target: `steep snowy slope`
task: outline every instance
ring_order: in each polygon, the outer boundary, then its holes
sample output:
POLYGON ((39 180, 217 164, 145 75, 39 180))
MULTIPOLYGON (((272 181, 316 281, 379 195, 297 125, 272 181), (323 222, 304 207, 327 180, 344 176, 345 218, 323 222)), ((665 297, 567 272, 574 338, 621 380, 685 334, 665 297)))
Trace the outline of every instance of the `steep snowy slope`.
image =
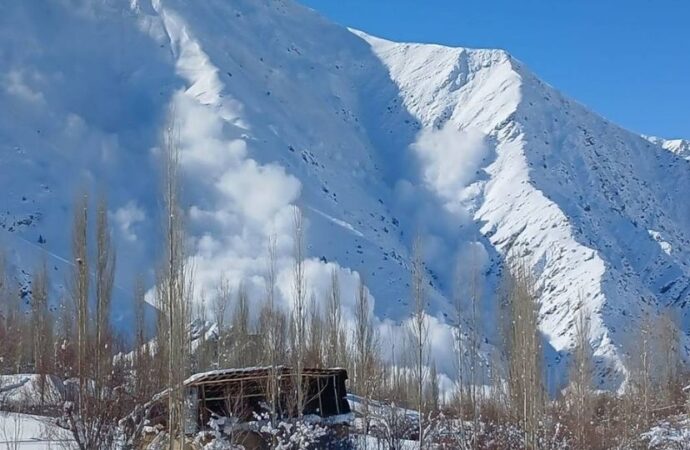
POLYGON ((155 260, 157 226, 157 148, 171 116, 179 138, 198 289, 210 293, 222 273, 236 285, 243 279, 256 305, 262 298, 268 239, 277 236, 280 295, 289 305, 293 204, 308 216, 309 289, 318 300, 327 290, 331 270, 339 270, 346 315, 350 316, 357 279, 363 277, 372 294, 384 337, 407 315, 409 253, 414 235, 420 235, 429 271, 432 344, 444 372, 451 374, 450 331, 440 323, 452 319, 450 304, 455 290, 464 299, 471 264, 484 275, 483 292, 486 351, 495 337, 495 289, 506 255, 526 257, 539 282, 541 329, 547 342, 552 381, 563 375, 579 297, 595 325, 592 337, 603 387, 617 388, 641 316, 669 305, 677 309, 683 330, 689 330, 690 276, 688 242, 690 231, 690 162, 652 142, 614 126, 545 85, 505 52, 389 42, 332 24, 288 0, 246 0, 191 2, 180 0, 62 1, 45 4, 35 1, 4 3, 0 26, 0 187, 6 194, 0 201, 0 234, 15 266, 30 270, 44 258, 53 269, 56 285, 63 283, 69 266, 69 208, 80 185, 107 191, 119 246, 117 318, 126 325, 131 279, 155 260), (464 261, 458 278, 454 268, 457 259, 464 261))
POLYGON ((593 324, 593 341, 598 349, 596 356, 603 382, 612 367, 619 368, 628 355, 627 339, 636 337, 640 318, 669 305, 679 317, 683 331, 689 329, 686 303, 690 294, 688 239, 690 204, 684 200, 690 187, 690 164, 667 151, 613 125, 567 99, 535 78, 519 63, 504 53, 449 49, 435 46, 395 44, 362 35, 386 64, 400 89, 404 105, 427 130, 413 147, 422 162, 423 182, 453 209, 454 203, 461 203, 499 254, 526 257, 537 275, 541 291, 541 329, 556 351, 567 351, 571 342, 573 318, 581 297, 593 324), (465 178, 468 162, 478 179, 465 178), (478 132, 484 136, 483 151, 474 137, 478 132), (452 156, 461 151, 466 157, 452 156), (425 139, 426 133, 437 136, 425 139))

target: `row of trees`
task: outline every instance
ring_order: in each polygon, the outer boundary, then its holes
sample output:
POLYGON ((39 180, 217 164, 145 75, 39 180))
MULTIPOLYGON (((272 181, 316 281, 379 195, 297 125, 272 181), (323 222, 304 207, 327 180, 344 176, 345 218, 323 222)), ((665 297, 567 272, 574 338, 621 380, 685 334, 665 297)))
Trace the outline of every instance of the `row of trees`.
MULTIPOLYGON (((399 448, 401 438, 417 439, 419 446, 446 445, 450 448, 542 448, 569 444, 577 448, 606 448, 630 445, 654 419, 680 411, 683 374, 680 362, 680 336, 670 314, 644 319, 636 344, 640 351, 631 357, 627 390, 622 397, 598 393, 594 390, 595 368, 588 317, 581 297, 572 307, 578 311, 569 383, 553 401, 547 395, 544 377, 542 339, 539 333, 536 285, 527 266, 519 261, 508 262, 501 290, 498 351, 491 353, 482 348, 482 296, 479 270, 475 253, 462 263, 454 320, 456 385, 452 395, 441 397, 440 380, 430 345, 426 270, 419 241, 414 244, 411 272, 410 314, 400 327, 392 327, 385 342, 374 319, 369 295, 361 278, 356 294, 352 323, 345 324, 338 272, 332 271, 330 288, 324 299, 310 298, 305 271, 304 221, 298 208, 294 214, 292 293, 289 309, 276 302, 277 262, 275 237, 268 240, 264 298, 250 298, 242 285, 233 290, 226 278, 221 278, 211 301, 192 301, 194 275, 187 258, 184 216, 180 207, 179 154, 173 128, 166 138, 163 178, 162 250, 152 297, 159 312, 152 331, 146 319, 145 280, 135 280, 133 291, 136 323, 134 351, 129 352, 110 324, 116 260, 105 200, 99 200, 92 215, 87 194, 79 195, 75 203, 72 233, 73 264, 64 298, 51 301, 47 264, 35 268, 30 285, 21 287, 13 283, 0 256, 0 370, 4 373, 32 372, 42 376, 55 375, 71 383, 71 399, 60 415, 81 449, 110 448, 116 438, 133 446, 141 436, 141 428, 122 429, 117 421, 128 414, 143 415, 153 395, 167 389, 167 434, 172 437, 182 435, 185 428, 183 382, 189 374, 216 368, 261 365, 271 367, 275 374, 279 365, 292 365, 299 380, 305 367, 344 366, 351 375, 350 390, 361 397, 361 433, 378 437, 391 448, 399 448), (195 336, 191 324, 202 325, 207 321, 216 325, 216 334, 195 336), (262 305, 254 316, 250 304, 262 305)), ((272 376, 267 401, 271 422, 277 421, 278 380, 272 376)), ((299 415, 307 399, 302 385, 297 382, 296 409, 299 415)))
MULTIPOLYGON (((295 214, 295 266, 293 270, 294 303, 290 311, 276 306, 276 264, 275 239, 269 240, 266 291, 258 316, 250 315, 250 299, 242 286, 233 291, 226 279, 221 278, 211 304, 201 301, 191 308, 192 274, 184 262, 181 231, 172 214, 168 239, 178 241, 168 246, 166 271, 159 270, 155 300, 160 311, 152 337, 145 320, 145 290, 142 280, 135 282, 136 343, 134 352, 115 358, 123 346, 109 324, 116 257, 109 236, 105 201, 100 201, 96 209, 95 249, 88 251, 88 199, 82 195, 76 203, 73 233, 74 266, 70 280, 69 299, 50 308, 48 272, 45 264, 36 269, 30 286, 28 308, 22 304, 22 296, 3 269, 1 278, 2 320, 0 324, 0 369, 6 373, 32 372, 76 379, 74 402, 64 410, 64 419, 81 448, 107 448, 113 442, 117 420, 165 388, 170 389, 168 431, 173 437, 184 429, 182 381, 192 372, 224 367, 293 365, 298 372, 305 367, 346 366, 352 377, 350 389, 362 397, 362 433, 377 435, 393 446, 402 438, 415 438, 422 445, 444 442, 463 448, 477 448, 501 435, 507 444, 540 449, 550 442, 569 442, 577 448, 600 448, 633 443, 655 418, 680 411, 683 374, 679 357, 680 335, 669 314, 643 321, 639 335, 639 353, 631 358, 629 384, 623 397, 595 393, 593 381, 595 368, 590 341, 590 326, 583 301, 579 298, 569 386, 556 401, 549 401, 545 388, 534 282, 525 266, 517 264, 508 269, 501 291, 501 351, 497 361, 489 361, 480 351, 479 311, 481 298, 477 287, 470 289, 469 300, 472 312, 469 332, 457 325, 456 360, 459 375, 453 397, 441 399, 435 367, 429 345, 425 270, 417 244, 412 264, 412 306, 403 341, 394 331, 389 343, 383 341, 373 319, 369 297, 362 281, 357 290, 352 327, 345 328, 338 272, 333 270, 326 299, 306 299, 301 215, 295 214), (218 333, 210 340, 202 337, 192 342, 189 322, 215 322, 218 333), (408 407, 420 412, 413 419, 395 410, 408 407), (381 357, 385 344, 390 345, 388 360, 381 357)), ((306 402, 298 390, 297 405, 306 402)))

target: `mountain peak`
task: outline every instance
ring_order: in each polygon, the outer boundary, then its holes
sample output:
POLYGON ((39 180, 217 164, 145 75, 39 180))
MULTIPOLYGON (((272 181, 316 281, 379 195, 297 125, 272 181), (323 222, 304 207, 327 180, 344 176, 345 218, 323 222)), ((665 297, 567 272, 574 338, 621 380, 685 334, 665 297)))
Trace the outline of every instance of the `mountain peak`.
MULTIPOLYGON (((268 239, 276 235, 280 303, 289 308, 293 210, 298 205, 307 217, 309 292, 318 300, 326 297, 332 271, 339 273, 346 318, 351 321, 358 280, 365 279, 383 337, 408 318, 410 253, 415 234, 422 239, 429 277, 429 313, 435 330, 431 344, 443 371, 453 372, 450 317, 462 278, 453 266, 475 267, 482 275, 482 314, 487 353, 496 341, 497 287, 507 259, 521 257, 534 273, 539 288, 540 322, 554 387, 564 377, 580 299, 593 325, 592 340, 601 387, 616 389, 623 382, 636 326, 643 317, 672 307, 683 331, 689 329, 690 250, 690 172, 686 142, 646 140, 608 122, 539 80, 506 52, 393 42, 331 24, 310 10, 288 1, 210 0, 203 2, 138 0, 114 10, 93 2, 96 13, 77 12, 61 3, 50 4, 48 13, 30 2, 11 2, 0 20, 0 53, 3 59, 0 90, 0 110, 8 120, 0 122, 0 162, 4 168, 0 220, 3 237, 16 265, 29 268, 45 257, 55 266, 55 279, 64 280, 71 263, 66 232, 73 195, 81 185, 108 191, 119 254, 118 286, 128 286, 135 275, 155 261, 158 208, 156 175, 160 141, 172 110, 179 136, 192 250, 200 291, 210 292, 223 274, 234 287, 243 282, 250 298, 263 298, 268 239)), ((125 327, 131 310, 126 289, 119 288, 118 320, 125 327)))

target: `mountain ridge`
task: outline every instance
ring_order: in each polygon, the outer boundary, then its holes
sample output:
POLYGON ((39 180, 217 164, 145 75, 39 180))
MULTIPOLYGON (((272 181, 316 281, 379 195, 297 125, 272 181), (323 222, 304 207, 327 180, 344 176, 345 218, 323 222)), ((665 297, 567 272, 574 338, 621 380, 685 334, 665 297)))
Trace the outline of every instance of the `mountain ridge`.
MULTIPOLYGON (((155 256, 156 156, 169 111, 174 109, 184 172, 194 262, 200 286, 210 290, 222 271, 235 286, 243 279, 252 298, 261 299, 267 238, 277 235, 280 297, 286 306, 290 303, 291 218, 293 205, 301 206, 309 221, 307 275, 314 296, 324 297, 333 268, 340 272, 346 317, 351 318, 356 284, 362 276, 370 290, 384 339, 400 332, 390 330, 406 318, 411 243, 415 234, 422 237, 429 273, 432 346, 448 375, 452 373, 451 331, 440 323, 451 320, 454 285, 458 282, 453 262, 471 260, 484 272, 483 316, 490 318, 499 313, 495 293, 506 256, 523 257, 535 273, 540 299, 540 328, 548 345, 547 364, 554 386, 564 379, 578 301, 582 298, 593 324, 592 340, 601 388, 615 389, 623 385, 632 343, 640 319, 671 305, 677 313, 687 352, 690 321, 685 304, 690 297, 689 254, 690 208, 681 201, 690 189, 690 163, 665 142, 651 142, 611 124, 541 81, 505 51, 453 48, 430 44, 395 43, 333 25, 309 10, 289 1, 210 1, 202 5, 178 1, 136 1, 126 8, 114 2, 59 3, 40 13, 30 6, 12 5, 0 30, 0 60, 8 61, 0 96, 14 120, 1 128, 3 165, 14 170, 0 184, 10 194, 3 204, 3 227, 17 268, 37 262, 36 246, 59 257, 55 276, 59 282, 69 268, 68 247, 59 244, 76 186, 102 180, 109 188, 117 240, 132 267, 150 265, 155 256), (24 56, 11 50, 19 36, 33 42, 24 56), (78 35, 90 36, 75 48, 67 45, 78 35), (50 42, 55 58, 36 49, 50 42), (76 171, 75 180, 59 176, 76 171)), ((488 318, 482 326, 488 354, 498 337, 488 318)), ((123 268, 118 274, 119 285, 126 286, 136 270, 123 268)), ((118 315, 127 316, 124 299, 118 315)))

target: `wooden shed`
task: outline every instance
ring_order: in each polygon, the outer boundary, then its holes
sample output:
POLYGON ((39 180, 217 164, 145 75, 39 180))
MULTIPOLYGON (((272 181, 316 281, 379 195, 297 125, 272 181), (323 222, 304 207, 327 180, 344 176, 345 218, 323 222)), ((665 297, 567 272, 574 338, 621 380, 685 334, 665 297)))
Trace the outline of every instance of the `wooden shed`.
MULTIPOLYGON (((255 420, 256 414, 267 413, 267 405, 274 404, 279 417, 297 417, 297 379, 294 369, 284 366, 240 368, 216 370, 193 375, 184 382, 187 399, 188 433, 208 428, 209 419, 214 415, 220 417, 232 417, 236 420, 243 422, 255 420), (276 400, 270 403, 271 392, 275 392, 276 400), (273 384, 278 389, 270 389, 273 384)), ((347 370, 340 368, 304 368, 301 379, 304 395, 303 414, 327 418, 351 413, 346 390, 347 370)))

